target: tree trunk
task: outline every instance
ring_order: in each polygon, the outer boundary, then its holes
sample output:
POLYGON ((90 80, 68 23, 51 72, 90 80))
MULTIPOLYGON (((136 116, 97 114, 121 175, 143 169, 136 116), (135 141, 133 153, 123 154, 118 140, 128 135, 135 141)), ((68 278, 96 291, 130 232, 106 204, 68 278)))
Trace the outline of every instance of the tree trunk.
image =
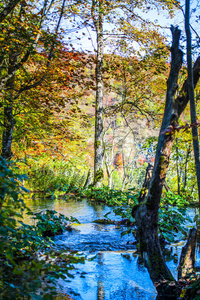
POLYGON ((150 187, 147 198, 148 198, 148 203, 152 205, 153 207, 158 209, 160 204, 160 199, 162 192, 163 185, 166 177, 166 174, 169 163, 169 159, 172 145, 174 140, 174 133, 170 132, 173 128, 177 123, 178 119, 178 107, 177 103, 175 99, 175 95, 178 87, 177 81, 179 72, 182 65, 182 58, 183 54, 179 47, 180 31, 177 27, 175 28, 172 27, 173 42, 172 44, 171 53, 172 57, 170 74, 167 83, 167 89, 166 102, 164 114, 157 147, 154 169, 150 187), (164 132, 167 130, 169 132, 164 132))
POLYGON ((184 175, 183 186, 183 190, 185 194, 185 190, 187 185, 187 171, 188 163, 191 151, 191 146, 189 145, 187 149, 185 161, 184 175))
POLYGON ((108 163, 105 159, 105 164, 108 180, 108 186, 111 190, 112 186, 112 176, 113 170, 110 170, 109 167, 108 163))
POLYGON ((103 5, 101 1, 99 1, 98 10, 98 18, 96 19, 93 17, 97 35, 97 52, 96 75, 96 97, 95 120, 95 134, 94 149, 95 153, 94 164, 94 186, 100 187, 103 179, 103 158, 104 154, 103 143, 103 80, 102 76, 103 58, 103 5))
POLYGON ((4 127, 3 132, 2 147, 2 151, 1 155, 4 159, 9 160, 11 159, 12 155, 11 147, 12 143, 13 131, 15 122, 14 121, 13 114, 13 110, 12 103, 10 103, 10 105, 4 108, 4 127))
POLYGON ((145 198, 149 189, 150 181, 152 177, 153 167, 149 162, 146 170, 146 172, 144 182, 142 188, 140 192, 139 199, 141 203, 145 198))
POLYGON ((179 157, 178 144, 178 140, 176 137, 176 162, 177 176, 177 190, 179 196, 180 194, 180 177, 179 162, 179 157))
POLYGON ((91 172, 91 171, 89 168, 88 170, 85 182, 83 188, 83 189, 87 189, 90 184, 92 175, 91 172))
POLYGON ((195 228, 191 228, 193 229, 190 229, 188 239, 186 244, 182 249, 179 266, 178 267, 178 279, 185 278, 188 276, 190 276, 193 271, 195 262, 195 252, 197 237, 197 231, 195 228))
POLYGON ((166 181, 165 181, 163 186, 164 186, 167 192, 170 192, 170 189, 166 181))
MULTIPOLYGON (((138 231, 140 246, 142 253, 146 255, 148 269, 153 282, 158 281, 161 279, 173 280, 173 278, 165 263, 160 247, 158 236, 158 210, 160 206, 160 201, 163 185, 165 181, 167 171, 169 163, 169 159, 172 145, 174 140, 174 134, 173 130, 177 124, 179 117, 185 108, 189 100, 187 89, 187 80, 184 84, 179 96, 175 100, 175 95, 177 88, 178 75, 182 64, 182 52, 179 48, 180 29, 172 27, 173 42, 171 50, 172 56, 171 69, 167 85, 166 105, 162 125, 157 147, 155 163, 153 173, 148 192, 145 198, 140 197, 138 206, 134 207, 132 213, 136 220, 138 231)), ((196 61, 193 71, 195 86, 199 78, 200 63, 200 58, 196 61)))
POLYGON ((5 94, 4 115, 4 125, 3 129, 2 146, 2 151, 1 155, 4 159, 9 160, 11 159, 12 155, 11 147, 12 143, 13 133, 15 123, 13 115, 13 93, 15 81, 15 65, 17 61, 17 54, 10 54, 8 71, 8 75, 12 74, 12 75, 8 80, 6 83, 5 90, 5 94))
POLYGON ((192 53, 191 36, 189 19, 190 17, 190 0, 186 0, 185 22, 185 28, 187 40, 187 60, 188 80, 188 92, 190 100, 190 108, 191 122, 193 125, 192 127, 193 145, 195 160, 195 165, 197 180, 198 191, 199 201, 199 208, 200 206, 200 166, 199 151, 198 130, 196 123, 197 123, 196 114, 196 108, 194 90, 194 86, 192 70, 192 53))

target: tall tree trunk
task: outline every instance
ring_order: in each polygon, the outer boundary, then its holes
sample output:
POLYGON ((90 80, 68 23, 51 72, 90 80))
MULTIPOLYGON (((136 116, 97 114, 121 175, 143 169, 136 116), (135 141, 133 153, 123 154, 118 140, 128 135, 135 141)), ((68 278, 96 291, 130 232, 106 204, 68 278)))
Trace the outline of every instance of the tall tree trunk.
POLYGON ((177 177, 177 191, 179 196, 180 194, 180 177, 179 162, 179 153, 178 149, 179 151, 178 144, 178 140, 176 137, 176 161, 177 177))
POLYGON ((2 157, 7 160, 11 159, 12 155, 11 147, 12 143, 13 133, 15 123, 13 115, 13 95, 15 80, 15 65, 17 61, 17 54, 10 54, 9 60, 8 75, 12 74, 12 75, 8 80, 6 83, 5 89, 5 93, 4 114, 4 125, 3 129, 2 146, 2 150, 1 157, 2 157))
POLYGON ((191 151, 191 146, 189 145, 187 149, 185 161, 184 175, 183 186, 183 190, 185 194, 185 190, 187 185, 187 175, 188 163, 191 151))
POLYGON ((187 61, 188 81, 188 91, 190 102, 190 108, 191 122, 193 125, 192 127, 193 145, 195 160, 195 165, 197 180, 198 191, 199 201, 199 207, 200 205, 200 167, 199 150, 198 129, 196 125, 197 121, 196 116, 196 108, 194 90, 194 86, 192 70, 192 47, 191 42, 190 19, 190 0, 186 0, 185 21, 185 28, 187 40, 187 61))
MULTIPOLYGON (((174 134, 173 130, 178 123, 178 120, 181 114, 184 110, 189 100, 187 85, 188 87, 188 81, 186 80, 181 91, 179 96, 175 99, 175 95, 177 88, 178 75, 182 64, 182 59, 183 53, 179 49, 180 29, 172 27, 172 31, 173 41, 171 51, 172 58, 170 75, 167 84, 167 90, 165 110, 157 147, 155 162, 154 168, 148 191, 145 198, 141 197, 139 200, 140 204, 134 207, 132 213, 135 218, 137 226, 141 251, 147 259, 147 264, 152 281, 154 282, 164 278, 168 280, 173 280, 173 277, 166 265, 160 248, 158 237, 158 210, 160 206, 160 201, 162 190, 164 184, 169 163, 169 159, 172 145, 174 140, 174 134)), ((196 85, 199 79, 200 73, 200 56, 196 62, 193 69, 194 83, 196 85)))
POLYGON ((96 30, 97 36, 97 51, 96 74, 96 95, 95 118, 95 134, 94 149, 95 153, 94 164, 94 186, 100 187, 103 179, 103 158, 104 154, 103 143, 103 80, 102 76, 103 58, 103 6, 102 1, 99 0, 98 5, 98 15, 97 19, 93 18, 96 30))

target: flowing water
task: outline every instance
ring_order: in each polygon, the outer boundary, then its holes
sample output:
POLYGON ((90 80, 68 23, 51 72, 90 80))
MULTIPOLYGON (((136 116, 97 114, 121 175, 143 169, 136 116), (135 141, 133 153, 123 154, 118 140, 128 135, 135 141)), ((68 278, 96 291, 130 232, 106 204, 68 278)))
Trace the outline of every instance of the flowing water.
MULTIPOLYGON (((38 212, 42 210, 52 209, 67 216, 72 216, 77 218, 81 224, 73 224, 73 231, 64 233, 54 238, 57 247, 64 249, 78 251, 86 255, 88 259, 86 260, 85 264, 77 264, 75 270, 73 270, 74 278, 69 282, 62 280, 59 281, 60 289, 69 294, 71 294, 73 299, 82 300, 132 300, 137 299, 148 300, 156 298, 156 291, 151 281, 147 270, 144 266, 136 252, 135 240, 132 234, 121 237, 121 233, 128 228, 124 226, 112 225, 105 225, 92 223, 94 220, 103 218, 110 211, 109 218, 115 220, 121 220, 121 218, 115 215, 110 207, 102 204, 90 204, 85 200, 81 201, 49 200, 41 200, 32 200, 28 205, 34 212, 38 212)), ((170 259, 167 264, 175 277, 178 259, 170 259)), ((175 245, 171 251, 179 257, 182 245, 175 245)), ((24 222, 31 222, 25 218, 24 222)))

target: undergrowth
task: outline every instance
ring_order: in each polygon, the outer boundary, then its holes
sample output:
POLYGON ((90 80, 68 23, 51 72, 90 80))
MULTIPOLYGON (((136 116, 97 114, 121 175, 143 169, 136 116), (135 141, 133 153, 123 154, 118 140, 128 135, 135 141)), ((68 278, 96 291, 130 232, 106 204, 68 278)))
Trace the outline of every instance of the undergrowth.
MULTIPOLYGON (((55 252, 53 249, 53 242, 48 238, 43 237, 43 232, 44 226, 41 227, 42 215, 38 222, 41 226, 32 226, 25 224, 21 221, 24 211, 31 213, 24 204, 22 198, 24 193, 28 192, 22 185, 23 180, 27 178, 22 175, 17 175, 18 171, 12 162, 9 163, 2 159, 0 161, 0 240, 0 299, 19 299, 50 300, 54 299, 57 294, 55 284, 59 278, 65 279, 72 276, 70 270, 74 269, 74 264, 84 262, 84 257, 80 257, 75 254, 69 253, 55 252)), ((63 224, 62 217, 56 224, 57 228, 63 224)), ((52 224, 52 214, 51 216, 43 225, 48 223, 52 224)), ((54 212, 53 217, 55 217, 54 212)))
POLYGON ((30 191, 37 193, 43 193, 47 196, 49 194, 53 196, 56 192, 60 192, 64 191, 66 186, 72 187, 76 186, 77 187, 83 187, 86 180, 87 174, 83 169, 79 169, 68 162, 63 161, 59 161, 49 160, 50 161, 38 162, 32 161, 24 167, 23 171, 25 171, 29 178, 27 185, 30 191))

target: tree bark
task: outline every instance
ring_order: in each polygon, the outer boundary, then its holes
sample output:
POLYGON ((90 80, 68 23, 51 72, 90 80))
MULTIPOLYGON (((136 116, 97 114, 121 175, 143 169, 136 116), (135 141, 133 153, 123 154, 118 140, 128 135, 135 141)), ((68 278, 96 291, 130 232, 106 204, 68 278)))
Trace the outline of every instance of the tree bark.
POLYGON ((186 0, 185 22, 185 27, 187 42, 187 61, 188 81, 188 92, 190 100, 190 106, 191 124, 193 124, 192 128, 193 144, 194 153, 195 159, 195 165, 197 180, 198 191, 199 203, 199 208, 200 206, 200 162, 199 155, 200 151, 199 150, 198 129, 197 124, 196 126, 197 121, 196 114, 196 108, 194 91, 194 87, 192 65, 192 51, 191 38, 190 23, 189 18, 190 20, 190 0, 186 0))
MULTIPOLYGON (((94 14, 94 9, 92 12, 94 24, 96 29, 97 37, 97 52, 96 75, 96 94, 95 117, 95 134, 94 149, 95 153, 94 164, 94 186, 100 187, 103 179, 103 158, 104 154, 103 143, 103 80, 102 76, 103 58, 103 6, 102 1, 98 1, 98 15, 97 20, 94 14)), ((94 3, 93 8, 94 8, 94 3)))

